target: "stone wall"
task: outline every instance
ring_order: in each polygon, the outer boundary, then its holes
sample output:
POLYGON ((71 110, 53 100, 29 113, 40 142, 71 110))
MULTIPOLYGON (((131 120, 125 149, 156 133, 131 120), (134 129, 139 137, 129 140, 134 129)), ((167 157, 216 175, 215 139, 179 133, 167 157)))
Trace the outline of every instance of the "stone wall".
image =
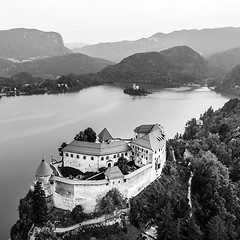
POLYGON ((105 180, 73 180, 60 177, 53 177, 54 183, 53 200, 56 207, 63 209, 67 209, 71 210, 77 205, 81 204, 84 208, 86 212, 91 212, 94 210, 96 203, 96 199, 98 199, 105 195, 107 192, 113 188, 117 188, 127 199, 136 195, 141 191, 160 175, 160 169, 156 171, 153 166, 149 164, 125 176, 121 179, 105 180))

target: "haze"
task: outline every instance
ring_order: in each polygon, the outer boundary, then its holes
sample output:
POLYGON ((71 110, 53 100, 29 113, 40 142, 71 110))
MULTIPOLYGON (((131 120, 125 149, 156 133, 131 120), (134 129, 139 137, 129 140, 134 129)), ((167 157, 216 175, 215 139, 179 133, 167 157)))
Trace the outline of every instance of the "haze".
POLYGON ((134 40, 144 37, 148 37, 158 32, 162 32, 167 33, 175 30, 211 28, 232 26, 239 27, 240 16, 239 14, 240 4, 239 0, 168 0, 164 1, 158 0, 70 0, 21 0, 10 0, 1 2, 0 30, 23 27, 26 28, 33 28, 45 31, 55 31, 60 33, 66 43, 73 42, 85 42, 90 44, 94 43, 127 40, 134 40))

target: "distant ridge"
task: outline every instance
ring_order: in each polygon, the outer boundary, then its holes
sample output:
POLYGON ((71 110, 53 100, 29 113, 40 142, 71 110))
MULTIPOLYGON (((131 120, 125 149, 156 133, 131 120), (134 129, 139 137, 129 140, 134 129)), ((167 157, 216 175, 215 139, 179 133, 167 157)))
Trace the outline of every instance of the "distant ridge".
POLYGON ((205 29, 199 30, 187 30, 175 31, 167 34, 161 33, 157 33, 148 38, 144 38, 134 41, 126 41, 103 43, 96 44, 83 47, 77 50, 79 52, 94 57, 98 57, 116 62, 120 62, 124 58, 136 53, 144 52, 159 51, 170 48, 176 46, 185 45, 200 53, 203 56, 208 56, 214 53, 221 52, 233 48, 240 47, 240 28, 227 27, 225 28, 205 29))
POLYGON ((19 72, 26 72, 34 76, 38 76, 43 77, 46 75, 50 75, 56 77, 62 75, 66 75, 71 73, 76 74, 80 74, 95 73, 110 65, 115 63, 102 59, 90 57, 83 54, 77 53, 75 54, 69 54, 61 56, 57 56, 53 57, 38 59, 32 61, 20 62, 14 62, 4 59, 0 59, 0 76, 5 76, 10 77, 15 74, 19 72))
POLYGON ((62 55, 71 53, 71 50, 70 50, 64 46, 62 37, 59 33, 53 32, 46 32, 35 29, 17 28, 16 29, 4 30, 0 30, 0 58, 10 58, 18 60, 41 57, 48 57, 62 55))
POLYGON ((74 52, 75 49, 79 49, 85 46, 89 45, 89 44, 81 42, 75 42, 73 43, 64 43, 65 46, 70 49, 74 52))

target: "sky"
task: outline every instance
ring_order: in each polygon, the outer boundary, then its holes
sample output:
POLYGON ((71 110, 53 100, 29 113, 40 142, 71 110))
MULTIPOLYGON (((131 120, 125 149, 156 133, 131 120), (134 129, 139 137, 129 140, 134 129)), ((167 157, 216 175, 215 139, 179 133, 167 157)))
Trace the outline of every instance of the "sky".
POLYGON ((0 6, 0 30, 5 30, 13 28, 32 28, 44 31, 54 31, 61 34, 65 43, 80 42, 91 44, 102 42, 110 42, 126 40, 134 40, 145 37, 148 37, 158 32, 168 33, 176 30, 187 29, 197 29, 223 27, 240 27, 240 13, 239 15, 240 4, 240 0, 139 0, 2 0, 0 6))

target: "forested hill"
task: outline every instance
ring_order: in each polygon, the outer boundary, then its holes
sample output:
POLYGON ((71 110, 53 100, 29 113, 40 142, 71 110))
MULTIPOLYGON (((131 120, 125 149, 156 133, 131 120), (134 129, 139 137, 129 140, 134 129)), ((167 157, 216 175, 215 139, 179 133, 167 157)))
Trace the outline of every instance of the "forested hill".
POLYGON ((42 57, 63 55, 71 53, 71 50, 70 50, 64 46, 62 37, 59 33, 53 32, 46 32, 35 29, 15 28, 17 29, 3 30, 0 31, 0 57, 5 58, 11 58, 20 60, 30 58, 42 57))
POLYGON ((232 69, 223 79, 222 81, 218 82, 217 82, 216 86, 216 90, 218 91, 225 92, 240 96, 240 65, 238 65, 232 69))
POLYGON ((186 46, 178 46, 159 52, 138 53, 124 59, 119 63, 115 65, 107 67, 98 73, 98 76, 106 81, 107 80, 115 82, 157 83, 162 85, 164 87, 174 87, 189 83, 200 83, 204 79, 210 79, 217 76, 215 69, 211 67, 207 61, 201 56, 190 48, 186 46))
POLYGON ((136 226, 143 228, 151 220, 151 224, 157 226, 158 239, 164 239, 168 240, 173 239, 202 239, 211 240, 240 239, 240 230, 239 226, 240 222, 240 169, 240 101, 237 99, 231 99, 220 110, 214 111, 210 108, 200 116, 201 122, 194 119, 187 122, 185 132, 183 136, 177 135, 175 138, 168 141, 167 162, 161 178, 153 183, 131 200, 131 207, 130 220, 136 226))
POLYGON ((230 71, 236 66, 240 64, 240 47, 236 48, 230 49, 229 50, 219 53, 214 54, 208 57, 207 60, 207 61, 213 65, 226 71, 230 71))
POLYGON ((20 62, 14 62, 4 59, 0 59, 0 76, 11 76, 19 72, 26 72, 35 76, 43 77, 47 75, 54 77, 70 74, 82 74, 95 73, 110 65, 114 64, 114 63, 103 59, 90 57, 83 54, 77 53, 75 54, 70 54, 39 59, 31 61, 20 62))

